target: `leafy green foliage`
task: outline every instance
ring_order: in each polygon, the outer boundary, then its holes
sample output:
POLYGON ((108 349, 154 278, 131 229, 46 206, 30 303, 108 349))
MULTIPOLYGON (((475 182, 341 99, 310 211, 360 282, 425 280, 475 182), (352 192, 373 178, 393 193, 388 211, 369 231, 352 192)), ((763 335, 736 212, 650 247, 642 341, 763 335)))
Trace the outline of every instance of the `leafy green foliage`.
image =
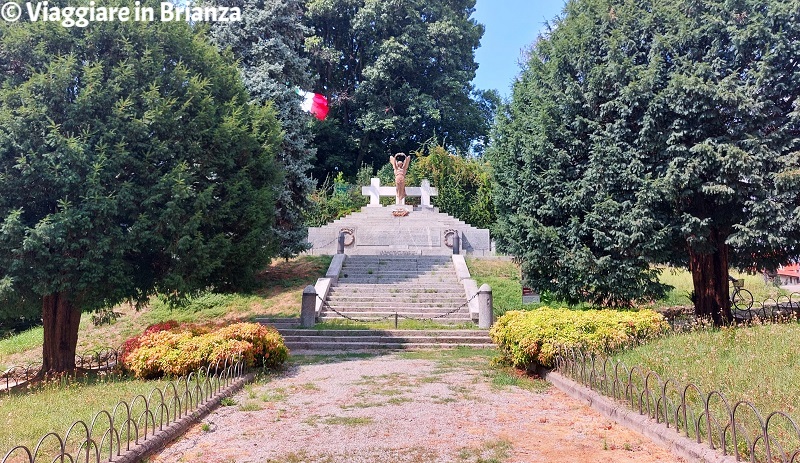
POLYGON ((476 227, 488 228, 496 221, 493 196, 493 188, 488 164, 479 159, 468 159, 448 153, 445 148, 439 145, 427 146, 427 152, 417 150, 408 174, 409 185, 419 185, 422 179, 428 179, 438 190, 438 196, 433 198, 433 203, 441 210, 476 227))
POLYGON ((237 323, 212 331, 197 327, 180 327, 176 328, 158 327, 151 327, 142 335, 126 342, 127 350, 124 357, 124 367, 138 378, 151 378, 165 375, 180 376, 185 375, 207 365, 211 365, 238 357, 243 358, 247 366, 278 367, 288 358, 288 351, 281 336, 273 329, 259 324, 247 323, 237 323))
POLYGON ((322 226, 351 213, 359 210, 368 204, 368 197, 362 195, 361 187, 369 185, 373 170, 366 166, 362 166, 357 175, 355 184, 351 184, 345 180, 343 173, 339 172, 332 182, 330 176, 326 178, 325 182, 314 190, 310 197, 310 204, 304 213, 306 224, 310 227, 322 226))
POLYGON ((543 307, 532 311, 511 311, 500 317, 490 331, 491 337, 501 350, 504 357, 516 367, 525 368, 540 366, 551 368, 559 348, 580 348, 590 352, 606 353, 635 342, 654 338, 664 334, 670 326, 661 315, 651 310, 634 311, 592 310, 580 311, 543 307))
POLYGON ((470 17, 474 9, 475 0, 406 0, 390 2, 357 0, 311 0, 307 2, 306 20, 314 35, 306 40, 312 66, 319 78, 315 87, 328 96, 332 109, 327 121, 315 127, 318 150, 315 176, 323 179, 328 172, 340 171, 353 176, 363 163, 376 167, 384 165, 389 154, 400 151, 408 153, 416 149, 427 139, 436 136, 446 140, 447 146, 462 152, 468 151, 473 140, 486 138, 498 99, 496 93, 474 91, 471 82, 477 68, 473 55, 485 30, 470 17))
MULTIPOLYGON (((0 268, 0 301, 20 313, 42 303, 43 297, 68 302, 57 307, 90 310, 111 306, 125 300, 145 301, 153 292, 180 295, 213 285, 218 288, 247 286, 277 251, 273 234, 275 194, 281 172, 273 157, 282 137, 272 107, 251 104, 236 67, 185 23, 133 22, 100 22, 86 28, 65 28, 54 22, 0 23, 0 268)), ((64 345, 63 358, 74 358, 74 340, 52 339, 45 328, 45 345, 64 345)))
POLYGON ((657 282, 656 262, 689 267, 693 273, 698 312, 722 323, 729 314, 726 277, 729 264, 738 268, 772 267, 799 254, 800 159, 797 155, 800 127, 797 109, 800 72, 795 66, 799 33, 797 2, 708 0, 665 3, 622 0, 579 0, 568 3, 562 16, 535 45, 509 105, 499 116, 491 158, 495 174, 498 248, 522 258, 527 284, 570 301, 587 300, 600 304, 627 305, 636 300, 662 297, 665 287, 657 282))

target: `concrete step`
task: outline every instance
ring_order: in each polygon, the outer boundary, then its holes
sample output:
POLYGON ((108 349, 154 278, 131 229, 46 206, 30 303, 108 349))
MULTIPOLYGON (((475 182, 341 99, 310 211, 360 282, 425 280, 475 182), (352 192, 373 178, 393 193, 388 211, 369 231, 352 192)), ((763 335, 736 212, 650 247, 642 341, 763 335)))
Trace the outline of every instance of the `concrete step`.
POLYGON ((328 330, 297 329, 281 331, 287 345, 292 350, 331 351, 352 351, 426 349, 436 349, 462 347, 483 348, 495 348, 486 330, 328 330))
POLYGON ((459 305, 465 302, 464 295, 434 295, 423 293, 419 295, 402 294, 373 296, 356 293, 349 294, 345 293, 337 293, 332 295, 328 298, 328 302, 333 305, 335 304, 354 303, 395 304, 411 303, 420 304, 420 303, 436 305, 441 304, 452 304, 459 305))
POLYGON ((378 273, 386 275, 390 275, 405 276, 410 275, 414 276, 427 275, 450 275, 455 273, 452 267, 424 268, 398 268, 380 264, 373 265, 367 264, 368 265, 350 266, 343 266, 341 271, 353 274, 373 274, 378 273))
MULTIPOLYGON (((380 335, 370 336, 345 336, 329 335, 323 337, 325 342, 338 343, 350 342, 395 343, 429 343, 434 342, 438 344, 485 344, 491 341, 487 336, 474 336, 470 337, 464 336, 439 337, 419 336, 384 336, 380 335)), ((283 338, 285 343, 307 342, 313 342, 317 341, 322 337, 315 335, 287 335, 283 338)))
POLYGON ((352 256, 352 259, 348 259, 347 264, 352 265, 365 262, 370 263, 387 263, 411 265, 442 265, 447 263, 451 259, 445 256, 423 256, 419 257, 399 255, 361 255, 359 256, 352 256))
POLYGON ((411 296, 393 298, 389 297, 380 297, 370 298, 358 297, 358 295, 337 294, 336 297, 331 297, 327 302, 332 305, 352 304, 355 306, 365 306, 363 305, 394 307, 401 306, 425 306, 432 307, 455 306, 461 305, 465 303, 465 298, 454 295, 447 297, 418 299, 411 296))
POLYGON ((427 293, 398 295, 395 297, 381 293, 356 293, 338 292, 330 296, 326 302, 336 304, 371 304, 375 306, 386 306, 391 307, 405 304, 418 305, 425 305, 435 307, 451 304, 460 305, 466 302, 466 299, 462 293, 432 294, 427 293))
MULTIPOLYGON (((456 310, 456 313, 469 314, 469 308, 458 306, 430 307, 431 306, 408 306, 404 307, 391 305, 370 307, 361 307, 349 305, 343 305, 337 306, 332 304, 323 308, 320 312, 324 315, 329 315, 335 310, 344 314, 360 314, 369 315, 398 313, 407 317, 420 318, 428 318, 456 310)), ((353 315, 355 318, 359 315, 353 315)))
POLYGON ((378 283, 374 284, 366 283, 341 283, 331 288, 330 294, 341 292, 381 293, 390 296, 393 294, 449 294, 453 293, 458 294, 465 294, 463 287, 459 287, 455 285, 444 284, 428 285, 404 285, 400 287, 394 284, 386 283, 378 283))
POLYGON ((397 289, 401 289, 407 285, 428 286, 439 285, 443 286, 460 284, 457 279, 431 278, 397 279, 399 278, 384 277, 379 275, 371 278, 363 277, 354 278, 350 277, 340 277, 338 281, 342 284, 379 285, 394 285, 397 289))
POLYGON ((468 344, 450 343, 452 344, 432 343, 395 343, 373 342, 351 342, 347 343, 341 342, 309 341, 299 341, 292 343, 288 343, 287 346, 291 351, 310 351, 315 352, 338 351, 346 351, 353 352, 364 351, 397 350, 422 350, 464 347, 491 349, 496 347, 493 343, 468 344))
POLYGON ((391 264, 375 263, 367 263, 356 265, 346 265, 342 267, 342 271, 347 271, 353 273, 364 273, 380 271, 381 273, 392 274, 398 274, 402 275, 411 273, 416 275, 423 274, 446 274, 455 273, 452 268, 444 265, 412 267, 408 266, 398 267, 391 264))
MULTIPOLYGON (((395 321, 395 312, 387 313, 372 313, 339 311, 339 313, 327 311, 321 314, 318 318, 319 322, 337 321, 348 320, 362 323, 386 321, 395 321)), ((404 313, 398 313, 398 322, 409 319, 418 321, 431 322, 443 324, 464 323, 474 322, 468 313, 459 312, 447 314, 404 313)))
POLYGON ((472 323, 463 287, 458 279, 450 256, 434 257, 374 256, 347 256, 337 283, 331 290, 319 316, 320 321, 339 320, 349 318, 357 320, 373 321, 394 319, 396 315, 418 320, 434 320, 444 323, 472 323))
POLYGON ((427 318, 433 315, 456 311, 467 314, 470 312, 468 306, 447 306, 439 307, 422 305, 416 306, 406 306, 406 307, 391 305, 382 306, 362 307, 338 306, 327 304, 322 307, 321 311, 323 314, 335 310, 342 313, 368 313, 372 315, 379 314, 392 314, 397 313, 408 316, 414 316, 418 315, 427 318))
POLYGON ((358 270, 354 271, 347 269, 342 269, 338 276, 341 278, 373 278, 377 276, 388 279, 407 280, 427 280, 442 279, 457 280, 457 275, 453 272, 430 272, 418 271, 401 273, 397 272, 389 272, 374 268, 372 269, 358 270))
POLYGON ((275 328, 280 332, 283 330, 290 329, 298 328, 300 325, 300 319, 296 317, 256 317, 254 320, 255 323, 259 323, 263 325, 271 326, 275 328))
POLYGON ((369 336, 410 337, 425 337, 429 338, 466 336, 467 337, 482 337, 489 341, 489 330, 483 329, 429 329, 422 330, 416 329, 412 330, 408 329, 341 329, 297 329, 279 330, 283 336, 335 336, 339 337, 346 336, 352 337, 369 336))

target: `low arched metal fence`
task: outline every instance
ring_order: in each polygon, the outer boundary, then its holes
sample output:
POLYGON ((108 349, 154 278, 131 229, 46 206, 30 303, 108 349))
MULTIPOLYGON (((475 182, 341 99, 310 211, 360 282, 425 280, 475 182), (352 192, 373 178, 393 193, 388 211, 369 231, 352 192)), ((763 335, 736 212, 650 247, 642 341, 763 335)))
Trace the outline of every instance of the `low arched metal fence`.
MULTIPOLYGON (((75 360, 75 364, 76 370, 109 371, 113 370, 118 364, 123 355, 123 350, 107 347, 90 352, 76 355, 75 360)), ((18 386, 28 382, 39 374, 42 366, 41 362, 33 362, 26 365, 13 366, 0 373, 0 392, 9 392, 14 386, 18 386)))
POLYGON ((737 304, 732 307, 732 312, 734 319, 739 322, 755 321, 759 320, 764 321, 776 321, 784 319, 796 319, 800 314, 800 292, 794 292, 788 295, 782 295, 775 298, 767 298, 761 302, 755 301, 751 303, 737 304))
POLYGON ((795 420, 785 412, 777 411, 765 415, 749 401, 732 402, 720 391, 705 392, 693 383, 681 383, 671 378, 662 378, 658 373, 638 366, 628 367, 624 363, 576 349, 562 349, 556 359, 556 371, 565 376, 605 396, 624 402, 635 411, 669 427, 699 443, 704 443, 711 448, 735 457, 737 461, 800 463, 800 428, 795 420))
MULTIPOLYGON (((800 292, 794 292, 787 295, 782 295, 775 298, 768 298, 760 302, 754 300, 744 301, 740 300, 731 306, 732 324, 771 323, 794 321, 800 319, 800 292)), ((677 307, 661 311, 675 331, 691 330, 698 326, 709 324, 709 320, 699 319, 690 307, 677 307)))
POLYGON ((100 411, 89 421, 75 421, 63 436, 53 432, 47 434, 41 438, 33 449, 20 445, 7 452, 0 463, 15 463, 76 462, 95 463, 125 461, 125 454, 162 432, 178 421, 192 413, 218 396, 244 374, 244 365, 241 359, 218 362, 189 375, 170 382, 162 388, 154 388, 147 396, 139 395, 129 401, 121 401, 111 410, 100 411))

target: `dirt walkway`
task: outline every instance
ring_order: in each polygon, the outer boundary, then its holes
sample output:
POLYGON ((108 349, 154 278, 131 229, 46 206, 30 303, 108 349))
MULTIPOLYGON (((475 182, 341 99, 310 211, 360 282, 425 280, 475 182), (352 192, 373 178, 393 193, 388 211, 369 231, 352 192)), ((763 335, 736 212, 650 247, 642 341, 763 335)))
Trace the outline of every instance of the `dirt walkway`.
POLYGON ((217 410, 149 462, 282 463, 321 463, 562 462, 586 462, 643 463, 684 461, 639 435, 610 421, 543 382, 522 378, 489 366, 489 353, 458 350, 368 357, 296 358, 286 371, 251 385, 232 399, 234 403, 217 410))

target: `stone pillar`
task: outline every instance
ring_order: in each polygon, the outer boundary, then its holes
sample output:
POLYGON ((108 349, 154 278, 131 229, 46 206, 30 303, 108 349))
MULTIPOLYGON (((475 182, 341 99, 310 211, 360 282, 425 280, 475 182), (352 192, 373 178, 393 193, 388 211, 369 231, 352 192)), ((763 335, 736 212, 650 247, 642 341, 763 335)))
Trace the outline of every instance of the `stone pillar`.
POLYGON ((453 235, 453 254, 456 255, 460 254, 460 231, 456 230, 455 231, 453 235))
POLYGON ((344 254, 345 242, 345 233, 341 231, 340 231, 337 239, 338 243, 337 250, 337 254, 344 254))
POLYGON ((303 290, 301 309, 301 328, 310 328, 314 326, 316 322, 316 307, 317 293, 314 286, 309 285, 303 290))
POLYGON ((482 329, 487 329, 491 327, 494 321, 493 316, 493 311, 492 292, 491 288, 488 284, 484 284, 479 288, 477 297, 479 305, 479 319, 478 326, 482 329))

